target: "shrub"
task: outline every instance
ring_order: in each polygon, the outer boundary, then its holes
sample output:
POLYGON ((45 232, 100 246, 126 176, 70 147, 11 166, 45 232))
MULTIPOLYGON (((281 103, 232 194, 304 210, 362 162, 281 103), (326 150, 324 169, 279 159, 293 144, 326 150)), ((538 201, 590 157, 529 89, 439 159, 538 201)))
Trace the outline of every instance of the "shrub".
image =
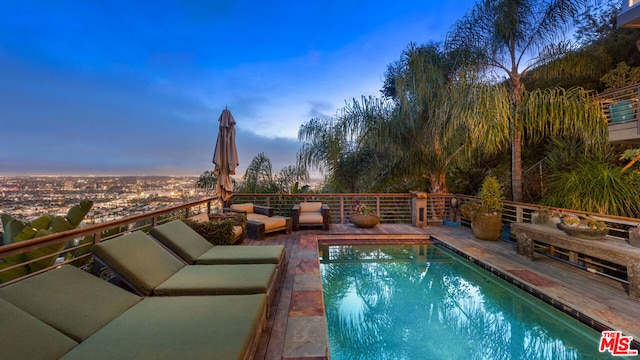
POLYGON ((197 222, 189 220, 185 220, 185 223, 214 245, 229 245, 235 243, 235 235, 233 229, 235 225, 235 220, 231 219, 226 219, 219 221, 197 222))

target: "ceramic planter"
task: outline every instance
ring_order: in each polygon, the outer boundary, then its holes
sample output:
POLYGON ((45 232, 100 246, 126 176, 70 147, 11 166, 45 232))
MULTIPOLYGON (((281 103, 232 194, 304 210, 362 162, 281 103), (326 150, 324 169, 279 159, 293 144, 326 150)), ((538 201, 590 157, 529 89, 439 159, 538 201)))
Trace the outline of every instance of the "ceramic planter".
POLYGON ((594 240, 598 240, 604 238, 608 233, 608 229, 599 229, 585 228, 574 226, 569 226, 565 224, 561 223, 557 225, 559 228, 569 235, 581 238, 581 239, 594 240))
POLYGON ((475 237, 482 240, 495 241, 499 240, 501 235, 501 230, 502 222, 501 224, 502 214, 500 213, 477 213, 474 217, 471 226, 475 237))
POLYGON ((350 221, 355 225, 358 227, 363 228, 371 228, 376 226, 379 222, 379 217, 376 215, 370 214, 366 215, 358 214, 354 214, 350 216, 350 221))

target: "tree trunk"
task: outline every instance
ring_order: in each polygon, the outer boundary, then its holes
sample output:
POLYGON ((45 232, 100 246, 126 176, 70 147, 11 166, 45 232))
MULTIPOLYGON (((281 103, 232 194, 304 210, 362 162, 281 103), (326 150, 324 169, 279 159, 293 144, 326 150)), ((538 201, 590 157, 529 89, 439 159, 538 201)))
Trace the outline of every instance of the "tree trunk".
POLYGON ((511 161, 512 165, 512 200, 518 202, 522 202, 522 134, 520 127, 519 109, 524 101, 524 89, 520 80, 520 76, 517 72, 517 68, 514 62, 514 69, 511 75, 512 87, 512 123, 510 125, 513 132, 512 147, 512 157, 511 161))
POLYGON ((512 144, 512 160, 511 158, 512 166, 512 197, 513 201, 520 202, 522 201, 522 135, 520 131, 516 130, 512 144))
POLYGON ((430 183, 430 187, 429 192, 432 193, 447 193, 448 191, 446 184, 446 174, 443 172, 431 172, 429 176, 430 183))

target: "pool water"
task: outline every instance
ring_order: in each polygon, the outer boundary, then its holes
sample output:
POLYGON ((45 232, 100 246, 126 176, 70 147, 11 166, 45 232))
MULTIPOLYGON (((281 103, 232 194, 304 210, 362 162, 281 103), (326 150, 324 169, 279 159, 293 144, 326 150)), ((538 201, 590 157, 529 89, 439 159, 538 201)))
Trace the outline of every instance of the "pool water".
POLYGON ((601 334, 554 308, 443 248, 431 244, 402 246, 370 245, 346 246, 320 246, 320 259, 331 359, 596 359, 613 358, 609 353, 599 353, 598 348, 601 334))

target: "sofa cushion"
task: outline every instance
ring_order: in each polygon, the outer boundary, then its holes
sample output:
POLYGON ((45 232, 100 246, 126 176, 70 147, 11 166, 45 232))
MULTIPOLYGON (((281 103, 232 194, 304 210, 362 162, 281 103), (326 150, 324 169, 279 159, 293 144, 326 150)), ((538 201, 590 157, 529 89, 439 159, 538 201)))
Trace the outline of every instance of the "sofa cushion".
POLYGON ((151 229, 150 234, 168 248, 190 264, 194 264, 197 258, 201 255, 213 248, 212 244, 185 223, 179 220, 176 220, 157 226, 151 229))
POLYGON ((280 264, 284 256, 285 250, 283 245, 269 245, 267 246, 244 246, 240 247, 234 246, 217 246, 199 257, 196 263, 201 265, 222 264, 280 264))
POLYGON ((246 203, 244 204, 232 204, 231 207, 232 209, 241 211, 245 211, 247 215, 250 214, 254 213, 254 207, 253 203, 246 203))
POLYGON ((322 202, 303 202, 299 204, 300 210, 301 213, 308 212, 321 212, 322 206, 322 202))
POLYGON ((75 347, 78 343, 50 326, 10 303, 0 299, 0 319, 2 319, 3 329, 3 333, 0 337, 0 354, 3 359, 57 359, 75 347))
POLYGON ((131 307, 143 299, 135 295, 71 265, 65 265, 60 267, 0 288, 0 297, 17 306, 77 341, 82 341, 131 307))
POLYGON ((299 218, 299 223, 302 224, 322 224, 323 222, 323 217, 321 213, 319 212, 301 212, 299 218))
POLYGON ((251 214, 247 214, 247 220, 254 221, 264 222, 271 217, 268 217, 270 216, 260 214, 252 213, 251 214))
POLYGON ((183 268, 185 264, 179 260, 148 236, 140 230, 93 245, 92 252, 105 262, 118 274, 125 278, 143 294, 148 295, 159 285, 183 268))
POLYGON ((277 229, 286 228, 286 223, 287 219, 286 217, 276 216, 272 216, 262 220, 261 221, 265 223, 265 232, 268 232, 277 229))
POLYGON ((155 297, 146 299, 106 326, 66 355, 63 359, 237 359, 244 359, 247 351, 251 344, 260 333, 266 307, 266 296, 262 294, 238 296, 201 296, 172 298, 168 297, 155 297))
POLYGON ((237 295, 267 293, 270 287, 276 267, 272 264, 247 264, 245 265, 194 265, 186 266, 166 281, 154 289, 153 294, 163 296, 202 295, 237 295))
POLYGON ((233 229, 235 239, 239 239, 243 234, 243 228, 244 227, 236 225, 238 226, 234 226, 233 229))

